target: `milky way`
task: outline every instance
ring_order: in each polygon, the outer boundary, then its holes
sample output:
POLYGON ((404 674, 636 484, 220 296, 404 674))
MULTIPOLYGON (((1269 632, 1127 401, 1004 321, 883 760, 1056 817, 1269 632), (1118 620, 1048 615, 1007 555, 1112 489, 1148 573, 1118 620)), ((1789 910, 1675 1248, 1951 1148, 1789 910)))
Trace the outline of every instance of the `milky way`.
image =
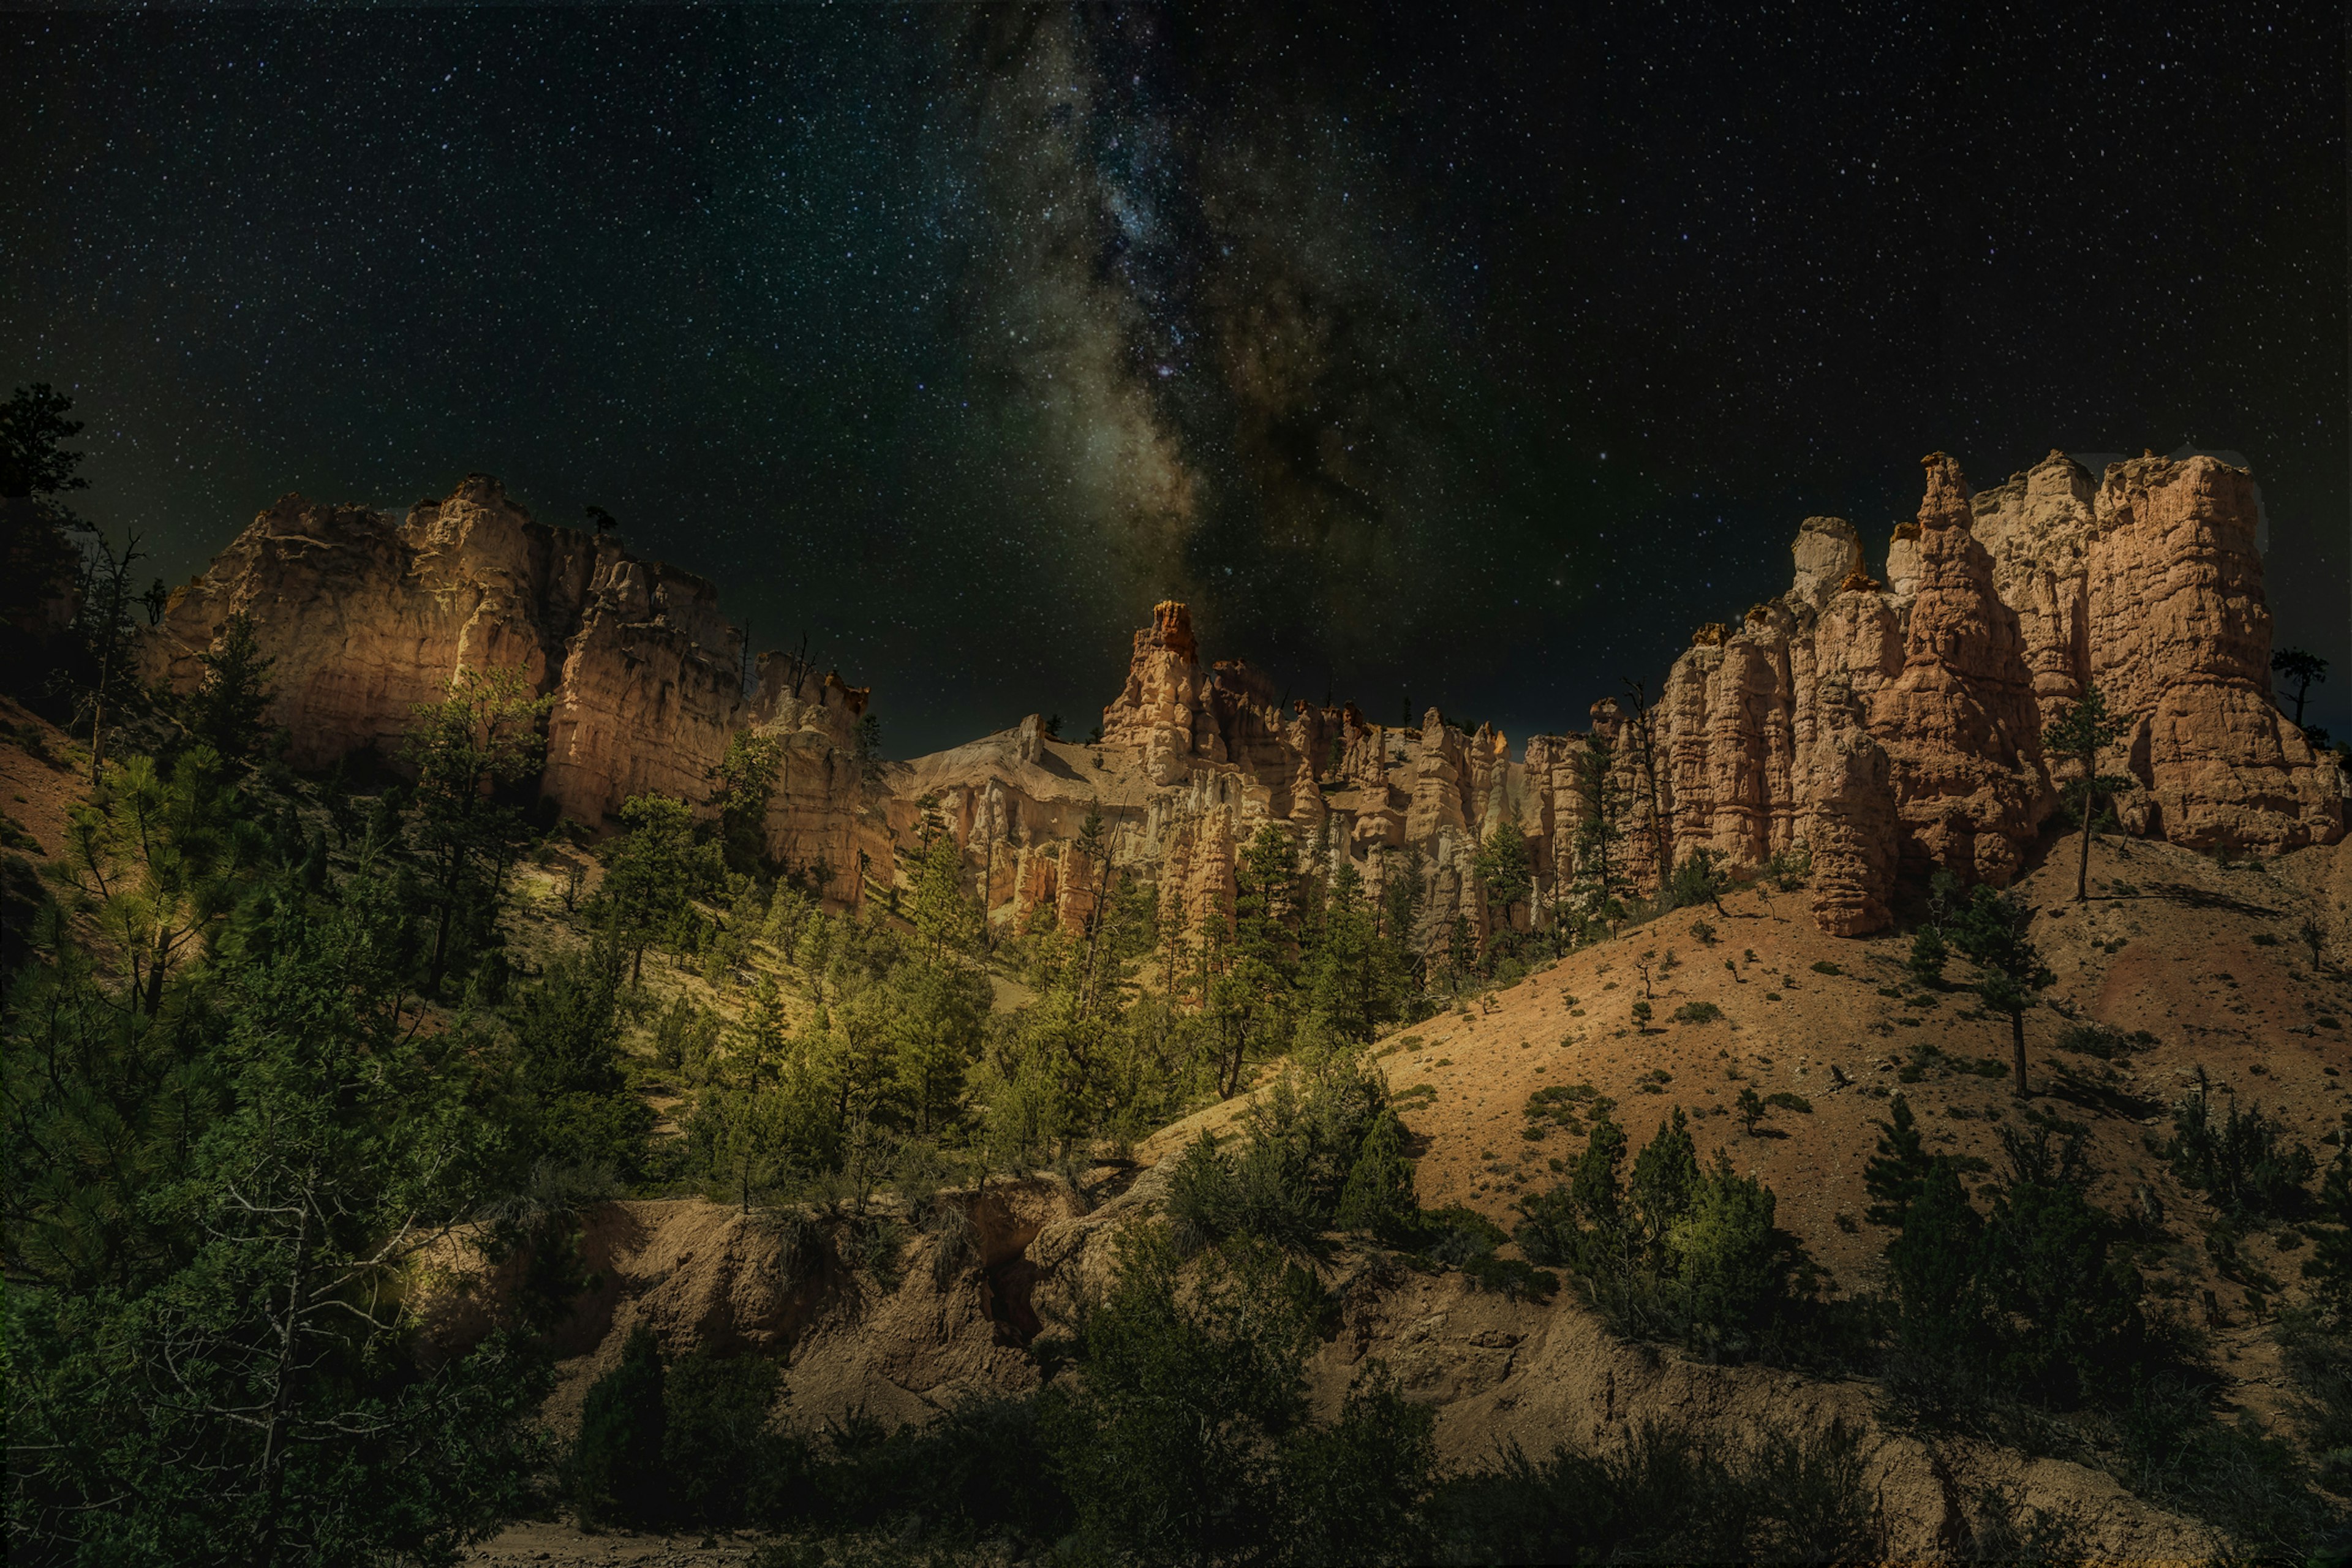
POLYGON ((1055 710, 1082 731, 1155 598, 1191 598, 1211 654, 1250 658, 1295 695, 1352 697, 1380 719, 1431 703, 1514 733, 1569 726, 1625 676, 1656 678, 1690 632, 1782 588, 1794 525, 1810 512, 1850 515, 1874 543, 1915 506, 1918 456, 1948 448, 1985 485, 2045 452, 2203 447, 2244 452, 2264 488, 2279 633, 2336 661, 2314 717, 2349 729, 2342 28, 2304 9, 1967 9, 1472 8, 1261 5, 65 12, 0 19, 0 383, 57 382, 89 418, 87 511, 184 576, 286 489, 396 508, 484 469, 555 521, 604 506, 634 545, 709 574, 762 644, 799 641, 876 689, 889 744, 902 754, 1055 710))

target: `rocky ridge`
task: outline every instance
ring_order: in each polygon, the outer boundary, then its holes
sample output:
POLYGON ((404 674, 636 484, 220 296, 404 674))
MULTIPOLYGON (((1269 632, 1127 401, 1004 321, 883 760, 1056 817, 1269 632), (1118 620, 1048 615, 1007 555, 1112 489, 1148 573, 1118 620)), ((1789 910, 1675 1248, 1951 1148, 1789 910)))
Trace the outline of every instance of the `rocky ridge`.
POLYGON ((541 792, 562 815, 600 828, 633 794, 659 792, 700 801, 732 735, 745 730, 776 737, 784 749, 768 827, 772 847, 797 864, 850 868, 862 849, 887 864, 888 827, 864 793, 851 737, 868 694, 782 652, 763 655, 747 693, 743 637, 719 611, 717 586, 701 577, 630 554, 615 538, 539 522, 488 476, 468 475, 446 499, 420 500, 402 520, 360 505, 321 505, 290 494, 259 514, 199 578, 174 592, 142 651, 143 677, 184 691, 203 676, 198 658, 236 613, 250 614, 265 654, 275 658, 273 721, 289 731, 289 762, 320 768, 362 748, 395 759, 416 705, 438 700, 461 667, 519 667, 533 693, 551 700, 541 792))
POLYGON ((1084 921, 1122 868, 1156 879, 1163 917, 1186 930, 1229 909, 1237 849, 1267 823, 1372 884, 1420 878, 1424 941, 1465 920, 1476 934, 1535 920, 1535 900, 1495 909, 1470 868, 1478 842, 1506 820, 1528 836, 1539 898, 1572 880, 1597 747, 1606 744, 1608 787, 1627 804, 1621 857, 1637 887, 1703 847, 1746 869, 1802 845, 1811 856, 1814 917, 1832 934, 1860 935, 1888 924, 1897 879, 1946 867, 1968 881, 2009 882, 2053 810, 2064 778, 2041 752, 2040 726, 2095 683, 2129 729, 2102 769, 2136 781, 2116 809, 2130 832, 2189 847, 2275 853, 2343 836, 2346 779, 2275 708, 2251 476, 2206 457, 2117 462, 2099 480, 2057 451, 2029 470, 1973 495, 1949 456, 1929 456, 1918 518, 1894 531, 1882 583, 1867 572, 1859 531, 1842 518, 1807 518, 1794 540, 1790 588, 1733 622, 1701 625, 1655 697, 1595 702, 1582 731, 1532 736, 1514 759, 1506 735, 1457 729, 1432 708, 1418 727, 1372 725, 1356 708, 1280 702, 1265 676, 1238 659, 1203 663, 1187 606, 1165 602, 1135 637, 1129 673, 1092 746, 1058 742, 1034 718, 956 749, 872 771, 850 743, 867 693, 772 653, 745 691, 743 646, 708 581, 629 554, 613 539, 539 523, 482 475, 394 519, 288 497, 259 516, 203 576, 174 595, 146 651, 150 676, 184 689, 228 615, 250 609, 280 670, 278 719, 293 731, 295 762, 320 765, 357 746, 393 751, 410 714, 464 664, 517 664, 552 702, 543 792, 566 816, 598 826, 640 790, 701 799, 730 735, 747 728, 784 741, 769 846, 787 864, 826 867, 838 901, 898 875, 896 852, 927 808, 944 815, 992 918, 1084 921), (1105 824, 1100 858, 1076 843, 1094 812, 1105 824))

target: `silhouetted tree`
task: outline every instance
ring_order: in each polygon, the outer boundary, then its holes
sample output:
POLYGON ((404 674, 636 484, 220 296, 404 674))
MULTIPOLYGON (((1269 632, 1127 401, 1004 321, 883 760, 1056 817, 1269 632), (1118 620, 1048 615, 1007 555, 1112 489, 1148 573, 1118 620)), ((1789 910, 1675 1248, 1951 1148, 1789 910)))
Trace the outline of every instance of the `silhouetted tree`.
POLYGON ((2315 683, 2324 683, 2328 661, 2300 647, 2291 647, 2275 650, 2271 660, 2272 670, 2296 684, 2294 719, 2298 727, 2302 727, 2308 688, 2315 683))

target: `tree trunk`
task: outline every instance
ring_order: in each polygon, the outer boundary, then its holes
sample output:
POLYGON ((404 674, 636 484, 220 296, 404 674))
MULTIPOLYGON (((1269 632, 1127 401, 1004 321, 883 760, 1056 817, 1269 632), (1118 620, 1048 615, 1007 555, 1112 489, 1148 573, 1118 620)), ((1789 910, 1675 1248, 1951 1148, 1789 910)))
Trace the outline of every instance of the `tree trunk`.
POLYGON ((2075 902, 2084 902, 2087 898, 2087 868, 2092 839, 2095 797, 2086 784, 2082 809, 2083 817, 2075 902))
POLYGON ((289 1424, 299 1373, 295 1362, 295 1339, 307 1267, 310 1213, 307 1202, 303 1205, 288 1288, 286 1315, 281 1327, 278 1363, 278 1383, 272 1403, 262 1460, 264 1501, 262 1533, 255 1561, 259 1568, 273 1568, 278 1550, 287 1446, 286 1429, 289 1424))
POLYGON ((2021 1100, 2030 1097, 2025 1041, 2022 1025, 2022 1010, 2013 1010, 2011 1014, 2012 1026, 2014 1080, 2013 1092, 2015 1097, 2021 1100))

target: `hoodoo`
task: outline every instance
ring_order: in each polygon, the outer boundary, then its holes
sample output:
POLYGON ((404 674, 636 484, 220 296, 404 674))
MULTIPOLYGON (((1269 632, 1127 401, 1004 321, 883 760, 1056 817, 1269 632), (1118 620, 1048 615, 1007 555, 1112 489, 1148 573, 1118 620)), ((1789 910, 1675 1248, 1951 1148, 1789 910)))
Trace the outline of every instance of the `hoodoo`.
POLYGON ((1203 664, 1187 605, 1159 603, 1090 747, 1051 740, 1036 721, 915 762, 871 767, 852 754, 867 692, 771 652, 745 691, 743 645, 708 580, 630 554, 611 538, 539 523, 483 475, 395 519, 289 496, 260 514, 201 578, 174 595, 143 656, 152 677, 186 689, 228 616, 247 610, 282 670, 276 708, 299 763, 322 764, 357 746, 394 753, 411 712, 466 664, 515 664, 551 703, 542 792, 565 816, 599 826, 640 791, 703 798, 731 735, 751 730, 785 742, 767 835, 780 862, 825 868, 834 899, 851 900, 856 866, 886 879, 926 796, 940 810, 991 911, 1081 909, 1108 871, 1079 876, 1075 841, 1089 811, 1103 817, 1110 864, 1157 879, 1163 914, 1188 930, 1230 908, 1237 849, 1268 824, 1374 885, 1418 876, 1420 940, 1557 919, 1599 852, 1638 889, 1702 849, 1740 872, 1801 849, 1811 858, 1813 913, 1826 931, 1855 936, 1888 923, 1896 879, 1947 868, 1965 882, 2007 883, 2059 799, 2040 726, 2095 684, 2127 727, 2105 768, 2135 783, 2116 806, 2130 832, 2194 847, 2276 852, 2343 835, 2345 776, 2276 709, 2251 476, 2208 457, 2122 461, 2098 480, 2058 452, 1974 495, 1950 456, 1930 455, 1918 517, 1894 531, 1880 582, 1851 522, 1808 517, 1796 531, 1790 589, 1730 621, 1703 624, 1643 710, 1604 698, 1580 731, 1531 736, 1515 759, 1505 735, 1461 730, 1432 708, 1417 727, 1376 726, 1351 706, 1282 705, 1267 679, 1238 658, 1203 664), (1481 842, 1507 821, 1528 840, 1532 896, 1496 909, 1471 864, 1481 842))

